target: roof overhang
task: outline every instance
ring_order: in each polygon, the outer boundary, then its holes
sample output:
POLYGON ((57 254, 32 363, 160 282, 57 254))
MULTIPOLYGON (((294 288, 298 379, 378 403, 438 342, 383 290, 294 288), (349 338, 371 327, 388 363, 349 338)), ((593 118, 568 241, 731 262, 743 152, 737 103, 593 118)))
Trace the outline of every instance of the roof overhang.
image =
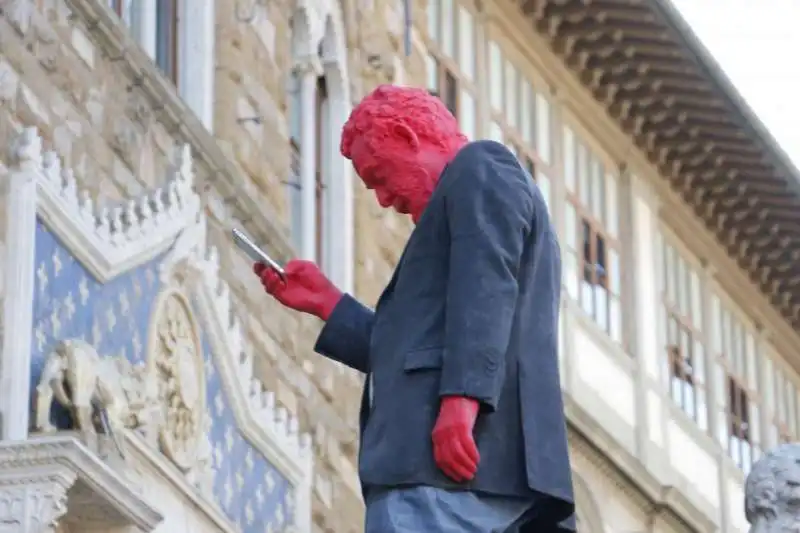
POLYGON ((524 12, 532 21, 536 30, 548 39, 553 49, 622 128, 692 208, 731 255, 795 328, 800 324, 800 173, 741 96, 669 0, 518 0, 524 12))

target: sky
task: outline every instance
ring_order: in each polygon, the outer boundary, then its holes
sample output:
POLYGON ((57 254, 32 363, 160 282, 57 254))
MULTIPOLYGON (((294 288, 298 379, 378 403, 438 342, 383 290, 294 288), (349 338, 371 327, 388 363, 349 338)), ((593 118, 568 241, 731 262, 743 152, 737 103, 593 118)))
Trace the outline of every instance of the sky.
POLYGON ((675 5, 745 99, 796 165, 800 166, 800 0, 671 0, 675 5))

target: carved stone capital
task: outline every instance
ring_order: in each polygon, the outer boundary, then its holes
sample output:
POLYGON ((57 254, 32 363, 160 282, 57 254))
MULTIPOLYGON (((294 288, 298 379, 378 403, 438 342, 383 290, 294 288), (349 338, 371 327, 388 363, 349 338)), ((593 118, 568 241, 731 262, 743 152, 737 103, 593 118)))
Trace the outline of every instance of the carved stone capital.
POLYGON ((115 473, 90 451, 71 436, 56 436, 21 441, 0 443, 0 533, 55 533, 57 525, 64 524, 78 531, 94 528, 135 527, 144 532, 152 531, 164 517, 133 491, 128 480, 115 473))
POLYGON ((786 444, 773 449, 756 462, 746 480, 745 487, 745 509, 746 517, 751 526, 750 533, 781 533, 800 530, 800 477, 800 444, 786 444))
POLYGON ((50 476, 46 475, 39 478, 34 474, 24 479, 10 483, 6 480, 0 481, 0 532, 31 533, 46 533, 55 532, 61 518, 67 513, 67 488, 74 480, 67 484, 57 476, 50 476))

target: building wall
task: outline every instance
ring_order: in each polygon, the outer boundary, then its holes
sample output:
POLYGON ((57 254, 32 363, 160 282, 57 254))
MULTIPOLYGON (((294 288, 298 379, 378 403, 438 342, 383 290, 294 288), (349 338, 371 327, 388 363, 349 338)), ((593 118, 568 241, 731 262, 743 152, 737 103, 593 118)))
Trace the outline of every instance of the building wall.
POLYGON ((582 526, 588 531, 734 531, 743 527, 741 483, 749 461, 738 453, 727 453, 730 403, 722 362, 743 346, 743 387, 755 393, 745 406, 753 450, 774 446, 778 437, 773 428, 785 424, 785 438, 796 437, 798 409, 776 390, 776 376, 788 381, 795 401, 797 376, 782 359, 798 339, 688 209, 669 189, 625 134, 615 126, 510 1, 443 0, 434 18, 423 1, 415 3, 411 58, 402 57, 401 2, 379 1, 180 2, 175 34, 177 69, 165 77, 152 62, 170 70, 153 0, 125 4, 119 23, 101 0, 25 2, 7 2, 0 23, 0 142, 6 144, 24 126, 37 126, 48 147, 55 149, 96 204, 110 206, 163 184, 174 148, 187 141, 194 150, 198 189, 203 191, 210 243, 218 247, 222 270, 251 348, 260 355, 255 369, 262 382, 314 437, 314 522, 319 531, 360 531, 362 507, 355 469, 360 376, 310 353, 318 321, 287 312, 263 295, 246 262, 226 237, 231 225, 243 224, 278 257, 300 256, 318 259, 334 280, 369 304, 378 298, 411 228, 409 221, 382 209, 336 154, 338 130, 352 104, 382 81, 429 87, 449 102, 448 71, 456 82, 455 112, 470 137, 494 138, 515 148, 547 196, 564 247, 565 293, 562 327, 562 369, 582 526), (670 374, 668 308, 679 318, 693 343, 695 385, 670 374), (718 344, 715 324, 728 322, 717 310, 716 297, 740 319, 742 335, 718 344), (667 242, 690 266, 677 266, 687 298, 663 280, 674 264, 667 242), (602 264, 588 283, 584 277, 583 220, 593 232, 588 262, 602 264), (323 78, 328 95, 325 113, 302 113, 318 105, 308 92, 323 78), (324 191, 318 203, 315 188, 318 170, 324 191), (312 206, 322 209, 321 232, 312 206), (294 167, 291 141, 300 146, 294 167), (696 367, 704 359, 707 378, 696 367))

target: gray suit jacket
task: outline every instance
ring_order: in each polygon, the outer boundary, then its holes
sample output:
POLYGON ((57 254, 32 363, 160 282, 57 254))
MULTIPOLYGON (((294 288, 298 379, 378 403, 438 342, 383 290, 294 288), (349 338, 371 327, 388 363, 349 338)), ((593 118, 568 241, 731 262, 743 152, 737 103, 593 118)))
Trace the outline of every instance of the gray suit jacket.
POLYGON ((572 515, 574 505, 557 356, 561 266, 559 246, 541 193, 507 147, 491 141, 479 141, 466 145, 444 171, 426 209, 411 236, 389 284, 372 312, 347 294, 335 308, 317 340, 315 351, 371 376, 362 401, 359 471, 363 487, 421 485, 478 491, 491 494, 540 499, 536 513, 540 525, 551 525, 572 515), (454 483, 437 468, 433 457, 431 435, 442 395, 463 395, 480 400, 481 410, 474 432, 481 459, 476 477, 469 484, 454 483))

